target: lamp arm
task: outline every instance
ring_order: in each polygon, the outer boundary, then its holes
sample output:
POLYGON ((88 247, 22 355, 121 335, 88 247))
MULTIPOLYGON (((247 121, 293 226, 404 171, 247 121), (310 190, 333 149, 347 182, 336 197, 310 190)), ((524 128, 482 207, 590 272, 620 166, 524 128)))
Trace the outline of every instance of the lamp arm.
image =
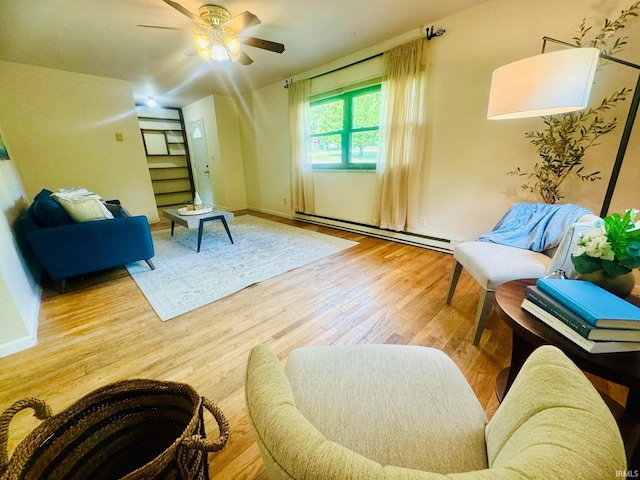
MULTIPOLYGON (((625 155, 640 103, 640 73, 638 79, 621 139, 606 193, 603 202, 600 214, 601 218, 607 215, 625 155)), ((640 65, 636 64, 600 53, 600 57, 604 59, 640 70, 640 65)), ((542 53, 545 53, 546 43, 550 42, 573 48, 580 48, 575 45, 549 37, 543 36, 543 42, 542 53)))
POLYGON ((551 37, 544 36, 543 39, 543 44, 541 53, 545 53, 546 45, 547 41, 548 42, 554 43, 569 47, 578 48, 576 45, 572 44, 559 40, 555 39, 551 37))
POLYGON ((600 214, 603 219, 607 214, 624 158, 640 103, 640 75, 639 75, 632 100, 619 147, 605 196, 600 214))
MULTIPOLYGON (((640 70, 640 65, 620 59, 601 53, 600 54, 600 58, 631 67, 640 70)), ((546 43, 547 41, 568 47, 577 48, 581 48, 576 45, 572 44, 559 40, 550 37, 544 36, 543 41, 542 53, 545 53, 546 43)))

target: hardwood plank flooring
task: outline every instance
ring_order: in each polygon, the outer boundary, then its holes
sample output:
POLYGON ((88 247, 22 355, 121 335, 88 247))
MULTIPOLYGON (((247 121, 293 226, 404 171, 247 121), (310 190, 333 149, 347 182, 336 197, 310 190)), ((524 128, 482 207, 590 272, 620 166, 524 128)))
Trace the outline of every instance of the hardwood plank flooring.
MULTIPOLYGON (((230 296, 166 322, 161 322, 124 267, 69 280, 67 294, 59 295, 53 285, 44 285, 37 346, 0 360, 0 409, 4 410, 16 400, 34 396, 46 401, 56 413, 97 387, 122 379, 147 378, 185 382, 221 407, 231 426, 231 438, 223 451, 210 457, 210 471, 213 479, 265 479, 262 463, 244 408, 244 369, 249 350, 256 344, 268 344, 283 362, 291 350, 303 345, 329 344, 388 343, 434 346, 452 357, 469 381, 490 418, 498 406, 494 390, 495 376, 509 363, 511 332, 495 313, 490 317, 479 347, 471 345, 473 322, 480 288, 464 270, 451 306, 444 303, 453 259, 447 254, 333 229, 250 212, 258 216, 359 242, 355 247, 248 288, 230 296)), ((38 423, 29 412, 20 412, 11 424, 9 451, 38 423)), ((620 402, 625 398, 627 389, 591 376, 598 388, 620 402)), ((213 419, 206 420, 211 435, 216 435, 213 419)), ((166 221, 152 225, 153 230, 169 227, 166 221)))

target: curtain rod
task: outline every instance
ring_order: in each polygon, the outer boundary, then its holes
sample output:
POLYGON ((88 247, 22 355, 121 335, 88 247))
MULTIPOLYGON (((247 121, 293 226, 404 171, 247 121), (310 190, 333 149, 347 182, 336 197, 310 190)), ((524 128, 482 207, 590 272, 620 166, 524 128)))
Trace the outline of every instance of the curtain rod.
MULTIPOLYGON (((308 79, 310 80, 338 71, 378 57, 383 55, 384 52, 379 53, 344 66, 340 67, 334 69, 311 77, 308 79)), ((435 31, 433 26, 426 28, 426 39, 430 40, 435 37, 439 37, 443 35, 446 31, 445 29, 441 28, 435 31)), ((285 83, 285 88, 289 87, 285 83)))
POLYGON ((373 55, 363 59, 357 61, 347 65, 342 66, 326 72, 310 77, 309 80, 315 79, 328 74, 336 72, 349 67, 354 66, 358 64, 378 57, 383 55, 383 53, 380 53, 373 55))

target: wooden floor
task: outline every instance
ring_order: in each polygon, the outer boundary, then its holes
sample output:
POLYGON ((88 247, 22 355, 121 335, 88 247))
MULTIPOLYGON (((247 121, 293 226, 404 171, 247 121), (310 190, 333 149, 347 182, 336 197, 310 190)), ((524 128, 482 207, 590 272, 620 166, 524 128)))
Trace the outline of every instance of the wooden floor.
MULTIPOLYGON (((511 346, 510 329, 493 313, 478 348, 471 345, 473 321, 480 287, 463 271, 451 305, 444 304, 453 259, 450 255, 338 230, 252 213, 263 217, 359 242, 355 247, 264 282, 166 322, 162 323, 124 267, 69 280, 68 292, 60 296, 51 284, 44 287, 37 346, 0 360, 0 411, 21 398, 36 397, 45 400, 56 413, 96 387, 123 379, 146 378, 187 382, 222 408, 231 426, 231 438, 223 451, 210 457, 212 479, 247 479, 264 478, 263 465, 245 412, 243 381, 248 351, 256 344, 268 344, 284 362, 291 350, 302 345, 373 343, 424 345, 439 348, 453 358, 468 380, 490 417, 498 406, 493 387, 497 373, 508 364, 511 346)), ((10 450, 39 422, 24 411, 14 419, 10 434, 10 450)), ((620 402, 626 397, 626 389, 592 377, 597 387, 620 402)), ((210 434, 215 435, 213 421, 209 421, 210 434)), ((164 221, 153 229, 168 227, 164 221)))

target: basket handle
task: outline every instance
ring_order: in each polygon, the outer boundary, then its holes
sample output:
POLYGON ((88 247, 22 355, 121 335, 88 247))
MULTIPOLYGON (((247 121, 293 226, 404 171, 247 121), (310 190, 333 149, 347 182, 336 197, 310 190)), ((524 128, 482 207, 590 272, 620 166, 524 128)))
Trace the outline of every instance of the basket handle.
POLYGON ((219 428, 220 434, 217 439, 212 441, 202 437, 201 435, 193 435, 182 440, 181 445, 186 447, 209 452, 215 452, 223 449, 229 437, 229 424, 222 412, 216 404, 204 397, 202 397, 202 405, 213 415, 217 422, 219 428))
POLYGON ((0 415, 0 474, 5 471, 9 464, 8 447, 9 425, 14 416, 23 409, 30 408, 34 409, 34 416, 40 420, 44 420, 52 416, 52 412, 50 407, 45 402, 35 398, 28 398, 16 402, 0 415))

